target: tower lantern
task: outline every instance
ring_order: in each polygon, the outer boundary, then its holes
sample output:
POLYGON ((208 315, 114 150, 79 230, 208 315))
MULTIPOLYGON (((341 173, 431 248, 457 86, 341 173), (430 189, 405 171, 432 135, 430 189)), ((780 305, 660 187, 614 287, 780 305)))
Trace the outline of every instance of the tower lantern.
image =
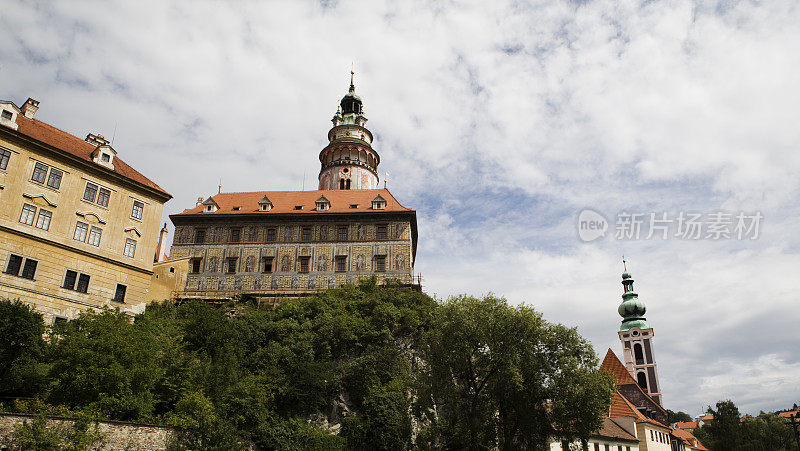
POLYGON ((321 170, 319 176, 319 190, 378 189, 378 178, 377 167, 380 161, 379 155, 371 146, 373 139, 371 132, 365 127, 367 121, 361 99, 355 92, 353 78, 354 74, 351 70, 351 79, 348 93, 341 99, 338 109, 332 119, 333 126, 328 133, 329 144, 320 153, 321 170))
POLYGON ((657 374, 657 368, 653 344, 654 332, 645 318, 646 308, 644 302, 640 300, 633 287, 634 280, 628 271, 625 260, 623 260, 624 270, 622 277, 623 292, 622 297, 623 301, 618 308, 618 312, 623 319, 618 334, 623 346, 623 354, 626 368, 639 385, 643 389, 656 401, 661 404, 661 394, 657 374))

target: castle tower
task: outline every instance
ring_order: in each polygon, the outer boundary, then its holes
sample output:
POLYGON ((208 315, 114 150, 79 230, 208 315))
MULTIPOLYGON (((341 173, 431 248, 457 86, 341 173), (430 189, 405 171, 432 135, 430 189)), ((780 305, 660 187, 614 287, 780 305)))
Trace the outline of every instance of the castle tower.
POLYGON ((319 176, 319 190, 378 189, 378 178, 377 167, 380 161, 379 155, 371 147, 373 137, 371 133, 365 126, 367 120, 364 114, 363 105, 360 97, 355 94, 355 87, 353 83, 353 73, 351 70, 351 81, 348 93, 342 99, 338 109, 332 120, 333 125, 328 134, 329 143, 320 153, 321 170, 319 176))
POLYGON ((623 260, 625 267, 622 277, 622 283, 624 290, 622 295, 623 301, 618 308, 618 312, 623 318, 618 334, 623 346, 623 354, 626 368, 639 385, 643 389, 658 403, 662 405, 660 387, 658 382, 656 361, 654 354, 653 341, 654 333, 645 318, 646 308, 644 304, 639 298, 633 287, 634 282, 623 260))

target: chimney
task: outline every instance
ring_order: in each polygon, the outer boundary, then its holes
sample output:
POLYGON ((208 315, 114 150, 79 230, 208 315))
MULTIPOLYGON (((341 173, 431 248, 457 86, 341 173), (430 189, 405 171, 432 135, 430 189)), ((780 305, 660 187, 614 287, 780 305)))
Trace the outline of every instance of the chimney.
POLYGON ((154 262, 160 262, 165 260, 167 241, 168 231, 166 222, 160 231, 156 251, 154 258, 154 262))
POLYGON ((109 141, 104 138, 104 136, 99 134, 95 135, 95 134, 90 133, 86 135, 85 141, 96 146, 107 145, 110 143, 109 141))
POLYGON ((21 108, 21 112, 23 113, 26 118, 31 119, 33 118, 39 107, 40 102, 35 100, 31 98, 28 98, 21 108))
POLYGON ((196 206, 198 206, 202 204, 204 200, 204 198, 202 197, 198 197, 196 202, 196 206))

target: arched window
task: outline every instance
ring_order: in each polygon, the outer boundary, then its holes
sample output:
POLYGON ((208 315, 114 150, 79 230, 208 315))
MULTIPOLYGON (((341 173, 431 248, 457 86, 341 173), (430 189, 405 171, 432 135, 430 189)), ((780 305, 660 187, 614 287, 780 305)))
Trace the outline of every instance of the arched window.
POLYGON ((340 190, 344 190, 345 188, 345 179, 340 179, 339 182, 339 188, 340 190))
POLYGON ((644 361, 642 348, 641 344, 637 343, 634 346, 634 355, 637 366, 638 365, 644 364, 644 361))
POLYGON ((351 181, 350 179, 346 179, 345 188, 346 189, 348 190, 351 189, 351 181))
POLYGON ((642 389, 647 390, 647 381, 646 376, 644 372, 640 372, 638 373, 637 374, 637 381, 639 385, 642 389))

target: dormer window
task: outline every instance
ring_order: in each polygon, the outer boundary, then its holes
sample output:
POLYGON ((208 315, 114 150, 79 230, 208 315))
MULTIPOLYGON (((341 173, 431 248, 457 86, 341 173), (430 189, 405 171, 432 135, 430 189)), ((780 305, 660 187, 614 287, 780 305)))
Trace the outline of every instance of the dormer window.
POLYGON ((237 207, 233 207, 232 210, 233 211, 239 211, 240 209, 240 207, 236 206, 237 207))
POLYGON ((215 212, 219 209, 219 205, 218 205, 211 196, 207 200, 202 203, 203 205, 203 212, 206 212, 211 213, 215 212))
POLYGON ((264 211, 266 212, 271 210, 273 206, 271 202, 266 195, 258 202, 259 206, 259 211, 264 211))
POLYGON ((106 153, 102 153, 101 156, 101 161, 106 163, 110 162, 110 155, 106 153))
POLYGON ((316 202, 316 210, 319 211, 327 211, 330 207, 330 202, 323 196, 321 196, 316 202))
POLYGON ((9 101, 0 101, 0 124, 9 128, 16 130, 18 129, 18 125, 16 122, 16 116, 22 111, 9 101))
POLYGON ((379 194, 377 197, 372 200, 372 209, 375 210, 384 210, 386 206, 386 201, 379 194))
POLYGON ((303 208, 303 206, 301 205, 296 205, 295 207, 294 205, 294 210, 302 210, 303 208))

